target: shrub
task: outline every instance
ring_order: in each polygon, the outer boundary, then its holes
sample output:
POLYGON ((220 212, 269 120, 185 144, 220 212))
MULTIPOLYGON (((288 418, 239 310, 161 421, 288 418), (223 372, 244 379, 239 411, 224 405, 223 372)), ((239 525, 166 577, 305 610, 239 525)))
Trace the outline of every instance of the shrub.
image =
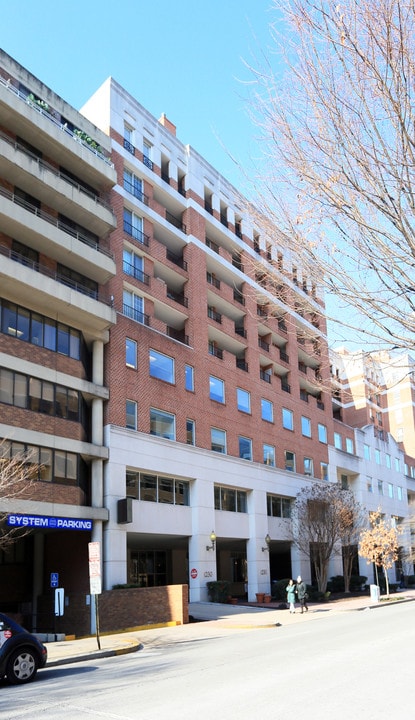
POLYGON ((290 578, 288 578, 272 582, 272 598, 277 601, 281 601, 286 602, 287 597, 286 588, 288 584, 290 578))
POLYGON ((231 584, 227 581, 207 581, 207 587, 210 601, 213 602, 226 603, 230 594, 229 589, 231 584))
POLYGON ((327 589, 334 593, 341 593, 345 591, 344 577, 342 575, 338 575, 330 578, 330 580, 327 585, 327 589))

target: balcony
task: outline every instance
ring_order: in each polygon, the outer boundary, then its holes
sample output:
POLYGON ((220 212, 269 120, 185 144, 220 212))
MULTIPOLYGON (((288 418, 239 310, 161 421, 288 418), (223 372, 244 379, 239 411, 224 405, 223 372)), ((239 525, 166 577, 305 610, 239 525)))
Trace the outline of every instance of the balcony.
POLYGON ((150 276, 144 272, 129 263, 124 261, 123 264, 123 272, 128 275, 133 277, 140 282, 146 285, 150 285, 150 276))
POLYGON ((233 299, 237 302, 244 306, 245 304, 245 300, 242 293, 239 291, 235 289, 234 288, 233 295, 233 299))
POLYGON ((183 258, 182 256, 179 256, 170 251, 167 247, 166 250, 166 257, 167 259, 178 267, 182 268, 183 270, 187 271, 187 263, 183 258))
POLYGON ((284 392, 291 393, 291 388, 287 381, 285 379, 281 378, 281 387, 284 392))
POLYGON ((135 154, 135 148, 133 144, 125 138, 123 140, 123 146, 128 152, 134 156, 135 154))
POLYGON ((183 293, 179 293, 167 287, 166 292, 166 297, 178 303, 187 308, 188 306, 188 299, 183 293))
POLYGON ((143 154, 142 161, 144 165, 152 171, 153 171, 154 167, 154 165, 152 161, 147 155, 143 154))
POLYGON ((208 306, 207 311, 207 316, 211 319, 220 324, 222 323, 222 318, 221 314, 214 310, 214 308, 208 306))
POLYGON ((181 218, 178 218, 171 213, 166 209, 165 210, 165 216, 167 221, 172 225, 183 232, 185 235, 186 231, 186 225, 182 223, 181 218))
POLYGON ((234 267, 243 273, 244 271, 244 266, 241 261, 238 257, 233 256, 232 259, 232 263, 233 267, 234 267))
POLYGON ((309 401, 309 397, 308 393, 304 390, 300 390, 300 399, 303 401, 308 403, 309 401))
POLYGON ((212 273, 208 272, 207 271, 206 276, 207 282, 211 285, 217 289, 220 289, 221 285, 220 280, 215 277, 212 273))
POLYGON ((269 352, 270 348, 270 344, 266 342, 260 337, 258 337, 258 347, 266 352, 269 352))
POLYGON ((211 215, 213 215, 213 208, 210 202, 209 202, 205 200, 204 204, 204 208, 206 212, 207 212, 211 215))
POLYGON ((208 345, 208 353, 213 356, 217 357, 217 358, 222 360, 223 358, 223 350, 215 346, 213 343, 209 342, 208 345))
POLYGON ((149 246, 149 240, 150 240, 149 236, 142 232, 141 230, 134 226, 128 221, 124 219, 123 224, 123 228, 124 232, 130 236, 139 243, 147 247, 149 246))
POLYGON ((269 384, 271 384, 271 373, 267 371, 260 369, 260 379, 268 383, 269 384))
POLYGON ((124 179, 123 186, 126 191, 137 199, 141 202, 147 206, 149 206, 149 197, 141 191, 139 187, 137 187, 134 183, 124 179))
POLYGON ((289 357, 287 353, 283 350, 280 349, 279 352, 280 358, 283 362, 288 363, 289 363, 289 357))
POLYGON ((247 333, 246 329, 242 326, 239 326, 235 325, 235 334, 236 334, 246 339, 247 337, 247 333))
POLYGON ((206 246, 214 252, 218 254, 220 254, 220 249, 218 244, 208 238, 206 238, 205 241, 206 246))
POLYGON ((246 372, 248 372, 248 364, 244 359, 236 358, 236 367, 246 372))
POLYGON ((149 315, 143 313, 137 310, 131 306, 123 304, 123 315, 133 320, 138 323, 148 326, 150 326, 150 320, 149 315))
POLYGON ((170 326, 166 326, 166 332, 167 336, 173 339, 186 345, 189 345, 189 336, 184 333, 184 330, 180 330, 172 327, 170 326))

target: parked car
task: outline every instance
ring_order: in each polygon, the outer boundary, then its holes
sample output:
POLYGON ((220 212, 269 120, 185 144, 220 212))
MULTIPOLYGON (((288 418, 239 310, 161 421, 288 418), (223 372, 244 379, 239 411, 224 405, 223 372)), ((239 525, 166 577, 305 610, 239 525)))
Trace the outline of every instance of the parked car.
POLYGON ((47 661, 47 648, 34 636, 5 614, 0 613, 0 678, 7 677, 8 682, 12 684, 22 684, 33 680, 39 668, 43 668, 47 661))

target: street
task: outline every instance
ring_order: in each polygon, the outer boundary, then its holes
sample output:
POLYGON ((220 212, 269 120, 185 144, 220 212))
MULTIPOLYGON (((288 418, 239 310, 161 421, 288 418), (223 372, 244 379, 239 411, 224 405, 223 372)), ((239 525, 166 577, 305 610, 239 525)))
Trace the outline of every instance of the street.
POLYGON ((258 717, 267 717, 279 720, 293 715, 315 720, 322 717, 334 717, 338 720, 370 720, 381 717, 412 716, 414 697, 412 687, 415 635, 413 602, 370 610, 346 612, 333 616, 322 615, 308 622, 299 614, 295 622, 287 626, 255 629, 219 628, 212 623, 207 623, 136 633, 145 648, 134 654, 45 669, 39 673, 36 681, 28 686, 12 687, 2 684, 0 688, 0 719, 7 720, 39 718, 43 720, 97 718, 120 720, 161 720, 214 719, 246 720, 258 717))

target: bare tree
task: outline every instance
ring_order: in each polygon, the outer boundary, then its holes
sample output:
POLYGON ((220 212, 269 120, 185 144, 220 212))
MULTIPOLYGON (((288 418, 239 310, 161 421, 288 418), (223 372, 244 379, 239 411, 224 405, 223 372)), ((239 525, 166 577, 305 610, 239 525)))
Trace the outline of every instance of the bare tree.
MULTIPOLYGON (((36 452, 26 448, 20 452, 13 452, 11 443, 5 439, 0 439, 0 498, 25 498, 30 497, 32 487, 38 475, 40 465, 34 460, 38 458, 36 452)), ((0 550, 4 549, 14 541, 18 535, 20 537, 30 531, 7 526, 6 522, 6 514, 0 512, 0 550)))
MULTIPOLYGON (((313 565, 319 591, 325 592, 327 587, 329 562, 334 555, 340 551, 342 543, 346 542, 351 553, 351 547, 361 528, 362 509, 351 490, 343 490, 339 484, 329 484, 315 483, 300 491, 294 503, 292 515, 293 523, 293 541, 303 555, 308 556, 313 565)), ((351 563, 347 567, 347 586, 350 582, 351 563)))
POLYGON ((256 86, 252 107, 264 141, 264 163, 256 187, 261 212, 271 220, 269 234, 277 248, 287 251, 300 260, 302 271, 325 288, 328 301, 328 318, 354 331, 355 340, 363 342, 372 350, 412 348, 415 327, 415 4, 413 0, 275 0, 276 21, 271 27, 273 45, 253 72, 256 86), (337 316, 330 316, 330 294, 335 295, 337 308, 352 308, 346 313, 337 309, 337 316))
POLYGON ((389 597, 389 583, 387 571, 399 557, 399 529, 392 526, 391 522, 385 519, 382 514, 380 508, 377 511, 370 514, 370 529, 363 530, 360 536, 360 543, 359 554, 363 557, 367 559, 367 564, 374 563, 376 568, 380 567, 383 569, 386 583, 386 593, 389 597))

